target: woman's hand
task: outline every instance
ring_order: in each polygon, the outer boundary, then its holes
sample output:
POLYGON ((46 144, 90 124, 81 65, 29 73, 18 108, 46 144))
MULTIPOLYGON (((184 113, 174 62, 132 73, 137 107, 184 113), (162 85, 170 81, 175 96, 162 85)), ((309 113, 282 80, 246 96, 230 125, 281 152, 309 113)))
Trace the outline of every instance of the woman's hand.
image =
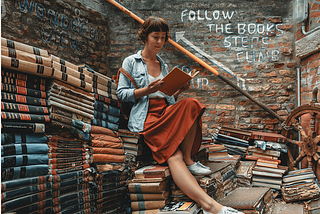
POLYGON ((165 82, 160 79, 156 80, 152 82, 150 82, 148 86, 144 88, 136 89, 134 91, 134 95, 135 99, 141 98, 142 97, 148 95, 157 91, 161 88, 163 87, 164 83, 165 82))
POLYGON ((148 94, 154 93, 155 92, 162 88, 164 84, 164 80, 163 82, 161 79, 157 79, 159 80, 156 80, 152 82, 151 81, 147 87, 146 86, 148 94))

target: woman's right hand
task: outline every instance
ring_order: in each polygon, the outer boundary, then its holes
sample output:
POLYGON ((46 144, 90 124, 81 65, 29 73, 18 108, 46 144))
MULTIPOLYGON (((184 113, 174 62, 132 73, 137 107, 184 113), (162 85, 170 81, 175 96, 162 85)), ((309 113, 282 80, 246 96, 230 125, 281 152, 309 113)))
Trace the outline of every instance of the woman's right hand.
POLYGON ((163 87, 164 83, 165 82, 160 79, 158 80, 156 80, 152 82, 150 82, 148 86, 144 88, 136 89, 134 91, 134 95, 135 99, 137 99, 144 96, 148 95, 157 91, 161 88, 163 87))
POLYGON ((156 92, 163 87, 164 83, 165 82, 160 79, 159 79, 157 80, 156 80, 152 82, 151 81, 147 87, 146 86, 148 93, 149 94, 156 92))

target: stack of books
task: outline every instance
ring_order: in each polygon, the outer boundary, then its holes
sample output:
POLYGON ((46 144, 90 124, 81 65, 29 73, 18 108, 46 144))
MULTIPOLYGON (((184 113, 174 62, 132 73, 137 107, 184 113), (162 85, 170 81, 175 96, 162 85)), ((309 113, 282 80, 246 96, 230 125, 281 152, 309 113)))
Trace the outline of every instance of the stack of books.
MULTIPOLYGON (((280 202, 276 202, 278 203, 274 203, 271 207, 266 213, 267 214, 306 214, 304 207, 305 207, 304 205, 300 204, 294 204, 292 203, 288 204, 280 202)), ((315 213, 310 213, 313 214, 317 214, 315 213)))
POLYGON ((319 184, 313 171, 312 168, 307 168, 305 169, 297 170, 288 172, 288 174, 287 175, 283 177, 283 181, 281 190, 283 198, 286 202, 290 202, 300 200, 304 200, 318 198, 320 195, 320 189, 319 184))
POLYGON ((249 141, 251 134, 251 132, 239 129, 232 128, 226 127, 219 127, 215 132, 213 136, 215 140, 215 142, 221 144, 225 145, 228 152, 228 154, 235 155, 239 155, 243 157, 245 156, 247 148, 249 145, 249 141))
POLYGON ((157 213, 159 208, 163 207, 169 202, 171 194, 170 187, 171 180, 172 180, 170 171, 168 166, 154 165, 150 165, 140 168, 135 171, 135 176, 128 185, 129 194, 130 194, 132 214, 145 213, 143 212, 152 213, 157 213))
POLYGON ((160 214, 197 214, 202 212, 202 209, 197 203, 193 202, 185 202, 187 201, 179 202, 173 201, 168 203, 164 206, 165 207, 160 208, 158 212, 155 213, 160 214))
POLYGON ((239 166, 236 170, 237 186, 242 187, 246 187, 251 185, 252 174, 253 168, 256 164, 256 162, 254 161, 240 161, 240 165, 239 166))
POLYGON ((252 181, 252 185, 254 186, 263 187, 269 187, 273 189, 274 190, 280 190, 281 188, 282 183, 282 179, 284 175, 288 170, 288 166, 284 166, 278 165, 278 162, 274 161, 269 161, 261 159, 258 159, 256 165, 253 169, 252 173, 253 173, 252 181))
POLYGON ((1 132, 1 180, 4 181, 15 179, 18 182, 20 178, 24 178, 38 176, 46 175, 49 171, 49 158, 48 154, 49 150, 47 143, 48 138, 44 134, 12 133, 7 133, 1 132))
POLYGON ((122 140, 123 146, 125 153, 131 155, 135 157, 135 160, 138 155, 140 150, 139 149, 139 145, 141 144, 140 139, 140 135, 137 133, 130 132, 129 130, 124 129, 120 129, 118 130, 119 138, 122 140))
POLYGON ((97 100, 95 100, 94 109, 94 117, 92 121, 92 125, 95 125, 111 129, 112 130, 116 131, 119 129, 120 111, 119 104, 117 104, 113 106, 111 104, 107 104, 104 102, 97 100))
POLYGON ((260 148, 258 148, 254 146, 249 146, 247 150, 247 152, 246 159, 251 160, 255 160, 262 159, 268 161, 278 161, 281 154, 281 153, 282 152, 269 149, 266 149, 264 150, 260 148))
POLYGON ((238 187, 226 196, 217 200, 217 202, 224 205, 224 206, 228 206, 243 212, 246 213, 266 213, 270 208, 274 202, 274 197, 273 192, 270 188, 262 187, 238 187))
POLYGON ((213 198, 216 199, 221 198, 228 194, 230 192, 237 187, 236 177, 235 173, 235 169, 231 163, 220 162, 222 163, 210 163, 206 165, 209 167, 213 173, 209 175, 210 179, 214 180, 212 182, 216 185, 216 189, 212 195, 213 198))
POLYGON ((95 184, 97 187, 96 197, 96 201, 97 213, 123 213, 125 207, 124 200, 127 194, 126 181, 129 176, 128 170, 120 169, 122 170, 111 170, 99 173, 96 177, 95 184))
POLYGON ((213 161, 217 159, 224 158, 229 158, 229 156, 225 146, 221 144, 208 144, 210 145, 206 145, 206 147, 208 150, 208 158, 209 162, 213 161))

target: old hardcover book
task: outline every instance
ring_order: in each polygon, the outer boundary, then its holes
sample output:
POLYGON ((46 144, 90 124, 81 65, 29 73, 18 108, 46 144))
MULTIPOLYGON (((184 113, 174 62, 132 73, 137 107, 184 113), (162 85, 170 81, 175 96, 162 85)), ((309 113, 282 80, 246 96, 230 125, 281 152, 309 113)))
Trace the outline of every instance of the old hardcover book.
POLYGON ((272 172, 284 174, 288 171, 288 167, 286 166, 277 165, 279 166, 276 168, 267 167, 261 166, 256 165, 254 168, 256 170, 258 170, 268 172, 272 172))
POLYGON ((91 119, 87 117, 74 113, 70 111, 64 110, 66 109, 59 108, 55 106, 51 106, 50 111, 50 113, 53 113, 67 117, 80 121, 85 122, 83 123, 91 124, 91 119))
POLYGON ((239 167, 236 170, 236 176, 238 180, 242 184, 247 184, 247 186, 249 186, 251 181, 252 176, 252 172, 253 168, 255 165, 255 161, 240 161, 239 167))
POLYGON ((52 106, 63 109, 82 116, 92 119, 93 119, 93 115, 87 112, 83 111, 84 108, 80 106, 74 105, 76 104, 69 103, 65 101, 57 99, 50 99, 49 102, 50 106, 52 106))
POLYGON ((158 209, 154 209, 150 210, 146 210, 132 211, 132 214, 158 214, 158 209))
POLYGON ((58 95, 71 99, 75 101, 82 102, 82 103, 87 105, 92 106, 94 105, 94 100, 92 99, 88 100, 90 99, 84 99, 83 96, 79 96, 78 94, 74 94, 66 91, 67 90, 61 90, 54 88, 52 88, 48 90, 48 95, 54 94, 58 95))
POLYGON ((68 98, 61 95, 52 93, 52 94, 49 95, 49 99, 63 104, 67 102, 70 105, 68 106, 74 107, 78 106, 78 109, 82 109, 81 110, 86 112, 90 114, 92 114, 94 113, 93 106, 85 104, 79 101, 76 101, 71 98, 68 98))
MULTIPOLYGON (((280 202, 273 204, 269 212, 266 213, 269 214, 305 214, 304 205, 300 204, 292 204, 294 203, 289 204, 279 203, 280 202)), ((310 214, 314 214, 316 213, 312 213, 310 214)))
POLYGON ((115 93, 117 89, 117 84, 114 82, 108 81, 108 83, 106 85, 95 82, 93 82, 93 88, 99 89, 101 90, 115 94, 115 93))
POLYGON ((115 107, 120 108, 120 102, 118 100, 114 100, 100 94, 96 94, 95 92, 95 96, 96 100, 100 101, 115 107))
POLYGON ((226 149, 224 145, 218 144, 209 144, 211 145, 206 145, 206 148, 208 148, 209 152, 218 151, 225 150, 226 149))
POLYGON ((115 137, 117 137, 116 131, 115 133, 113 130, 106 128, 98 126, 92 125, 91 128, 91 134, 103 134, 115 137))
POLYGON ((13 103, 1 102, 1 109, 2 111, 11 112, 25 112, 39 114, 49 114, 49 109, 46 107, 36 106, 28 105, 13 103))
POLYGON ((270 159, 275 160, 279 159, 278 158, 277 156, 274 156, 266 154, 255 152, 247 151, 247 155, 249 155, 261 157, 270 159))
POLYGON ((189 81, 196 76, 199 72, 197 72, 191 76, 177 67, 175 67, 161 80, 165 82, 164 83, 163 87, 160 89, 159 90, 168 95, 171 96, 179 89, 183 86, 189 81))
POLYGON ((47 106, 47 100, 45 99, 38 98, 15 94, 5 92, 1 92, 1 101, 4 101, 12 103, 20 103, 32 105, 43 106, 47 106))
POLYGON ((249 140, 252 134, 251 132, 245 130, 233 128, 221 126, 219 127, 218 128, 218 133, 234 137, 245 140, 249 140))
POLYGON ((252 181, 252 186, 255 187, 270 187, 271 189, 280 190, 281 188, 281 184, 277 184, 269 183, 258 181, 252 181))
POLYGON ((282 179, 280 178, 275 178, 260 176, 253 176, 252 179, 252 181, 266 183, 280 185, 281 188, 282 183, 282 179))
POLYGON ((249 144, 250 143, 246 140, 241 139, 236 137, 231 136, 218 133, 214 133, 213 136, 215 136, 220 139, 224 139, 234 141, 240 142, 245 144, 249 144))
POLYGON ((257 161, 259 159, 271 161, 274 161, 278 162, 279 165, 281 162, 281 160, 280 160, 269 158, 258 156, 251 155, 247 155, 246 154, 245 159, 250 160, 256 160, 257 161))
POLYGON ((124 149, 122 148, 113 148, 97 147, 91 147, 91 149, 92 153, 97 154, 109 154, 120 155, 124 154, 124 149))
POLYGON ((29 114, 23 113, 5 112, 1 112, 1 119, 7 121, 27 121, 37 123, 37 122, 42 123, 50 122, 50 117, 47 115, 41 115, 29 114))
POLYGON ((270 177, 277 178, 282 178, 283 176, 283 174, 281 173, 271 172, 259 170, 254 168, 252 172, 255 177, 255 175, 260 176, 270 177))
POLYGON ((75 77, 65 73, 58 70, 54 70, 52 77, 60 81, 67 83, 71 85, 85 90, 91 92, 92 90, 92 84, 90 84, 90 83, 80 79, 80 78, 75 77))
MULTIPOLYGON (((9 78, 11 79, 9 80, 20 80, 32 83, 32 84, 43 85, 43 86, 46 85, 46 80, 40 77, 35 75, 27 74, 21 72, 17 72, 10 69, 2 68, 1 71, 2 78, 6 77, 9 78)), ((7 82, 5 83, 12 84, 8 82, 7 82)), ((3 80, 2 82, 4 82, 3 80)))
POLYGON ((154 209, 158 209, 166 205, 166 203, 170 200, 168 199, 162 199, 162 200, 138 201, 131 201, 131 207, 133 211, 142 210, 154 209))
POLYGON ((92 154, 93 162, 94 163, 124 163, 125 159, 125 156, 123 155, 104 154, 92 154))
MULTIPOLYGON (((318 199, 317 199, 307 203, 307 207, 310 213, 311 214, 316 214, 320 212, 320 198, 318 199)), ((302 206, 303 209, 303 205, 299 205, 302 206)), ((290 214, 292 214, 291 212, 290 214)))
POLYGON ((135 177, 138 178, 155 178, 168 177, 171 175, 170 170, 168 166, 154 165, 149 165, 136 170, 135 173, 135 177))
POLYGON ((14 122, 8 122, 2 121, 1 124, 1 131, 4 132, 10 132, 29 133, 44 133, 45 131, 45 124, 43 123, 34 123, 18 122, 20 123, 14 122))
POLYGON ((53 70, 51 67, 44 66, 39 64, 29 62, 21 60, 19 60, 15 58, 8 57, 1 55, 1 66, 5 68, 12 69, 12 70, 26 73, 35 75, 40 76, 44 78, 47 78, 52 76, 53 70))
POLYGON ((69 75, 73 76, 78 79, 80 79, 88 83, 92 84, 92 78, 89 76, 83 73, 78 72, 78 71, 61 64, 57 62, 53 61, 52 67, 56 70, 58 70, 69 75))
POLYGON ((105 96, 106 97, 114 100, 118 100, 118 98, 116 94, 109 92, 104 91, 100 89, 93 88, 92 91, 92 92, 96 94, 105 96))
POLYGON ((170 202, 160 209, 158 213, 161 214, 193 214, 197 210, 199 206, 194 202, 188 201, 190 202, 184 201, 180 202, 170 202))
POLYGON ((253 210, 260 211, 264 209, 264 199, 267 194, 271 191, 273 191, 269 188, 261 187, 239 187, 234 190, 230 192, 227 196, 218 200, 217 201, 225 206, 233 207, 234 208, 240 210, 253 210))
POLYGON ((260 153, 268 155, 280 157, 281 153, 282 152, 278 151, 268 149, 264 150, 260 148, 258 148, 254 146, 249 146, 248 149, 248 151, 260 153))
POLYGON ((116 131, 118 130, 119 126, 120 125, 116 124, 103 120, 98 119, 94 119, 96 118, 92 119, 91 124, 96 126, 100 126, 106 128, 116 131))
POLYGON ((28 96, 40 98, 47 98, 47 96, 46 92, 38 90, 28 88, 19 86, 17 86, 9 84, 1 83, 1 90, 7 92, 17 94, 27 95, 28 96))
POLYGON ((169 178, 162 177, 160 178, 132 178, 134 179, 130 180, 130 183, 155 183, 163 181, 169 178))
POLYGON ((315 178, 315 176, 314 172, 308 172, 304 173, 291 175, 287 175, 283 177, 283 182, 285 183, 295 181, 306 179, 310 179, 315 178))
POLYGON ((268 141, 281 143, 285 143, 286 139, 286 137, 280 134, 275 133, 271 133, 256 131, 251 131, 252 135, 251 134, 251 139, 256 140, 263 140, 268 141))
POLYGON ((274 161, 270 161, 259 159, 258 158, 256 165, 259 166, 265 167, 276 168, 277 170, 278 166, 278 162, 274 161))
POLYGON ((47 57, 43 57, 38 55, 28 53, 23 51, 17 50, 10 48, 1 46, 1 55, 3 55, 9 57, 15 58, 33 63, 41 64, 48 67, 51 67, 51 59, 47 57))
POLYGON ((130 193, 161 193, 170 189, 170 179, 166 179, 162 181, 155 183, 129 183, 128 185, 128 189, 130 193))
POLYGON ((215 159, 224 158, 230 157, 229 156, 227 150, 221 150, 223 151, 209 152, 208 156, 208 160, 211 161, 215 159))
POLYGON ((29 53, 30 53, 41 56, 48 57, 49 55, 47 50, 37 48, 30 45, 29 45, 8 39, 1 37, 1 46, 14 49, 23 51, 29 53))
POLYGON ((120 116, 120 109, 119 107, 115 107, 111 105, 106 104, 100 101, 96 100, 94 104, 94 109, 100 112, 101 112, 111 115, 118 117, 120 116))
POLYGON ((164 191, 166 192, 158 193, 153 193, 155 194, 149 193, 130 193, 130 199, 133 201, 149 201, 162 200, 168 198, 171 194, 171 192, 169 191, 164 191))

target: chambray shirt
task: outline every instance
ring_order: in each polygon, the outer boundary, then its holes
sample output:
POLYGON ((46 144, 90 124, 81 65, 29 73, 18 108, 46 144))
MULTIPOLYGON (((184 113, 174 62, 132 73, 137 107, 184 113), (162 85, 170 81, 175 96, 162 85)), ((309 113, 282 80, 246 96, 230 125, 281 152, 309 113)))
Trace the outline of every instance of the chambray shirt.
MULTIPOLYGON (((130 117, 128 123, 128 129, 133 132, 139 132, 143 131, 144 125, 148 111, 149 103, 149 96, 144 96, 138 99, 134 99, 134 93, 135 87, 129 79, 120 72, 117 91, 116 91, 118 99, 122 102, 132 102, 133 106, 130 113, 130 117)), ((149 83, 148 76, 147 66, 143 59, 142 54, 141 56, 141 49, 139 52, 128 57, 124 59, 122 66, 133 78, 138 88, 142 88, 147 87, 149 83)), ((167 65, 157 54, 157 58, 160 63, 161 68, 161 72, 165 77, 169 71, 167 65)), ((166 100, 168 105, 175 104, 174 96, 170 96, 166 95, 166 100)))

